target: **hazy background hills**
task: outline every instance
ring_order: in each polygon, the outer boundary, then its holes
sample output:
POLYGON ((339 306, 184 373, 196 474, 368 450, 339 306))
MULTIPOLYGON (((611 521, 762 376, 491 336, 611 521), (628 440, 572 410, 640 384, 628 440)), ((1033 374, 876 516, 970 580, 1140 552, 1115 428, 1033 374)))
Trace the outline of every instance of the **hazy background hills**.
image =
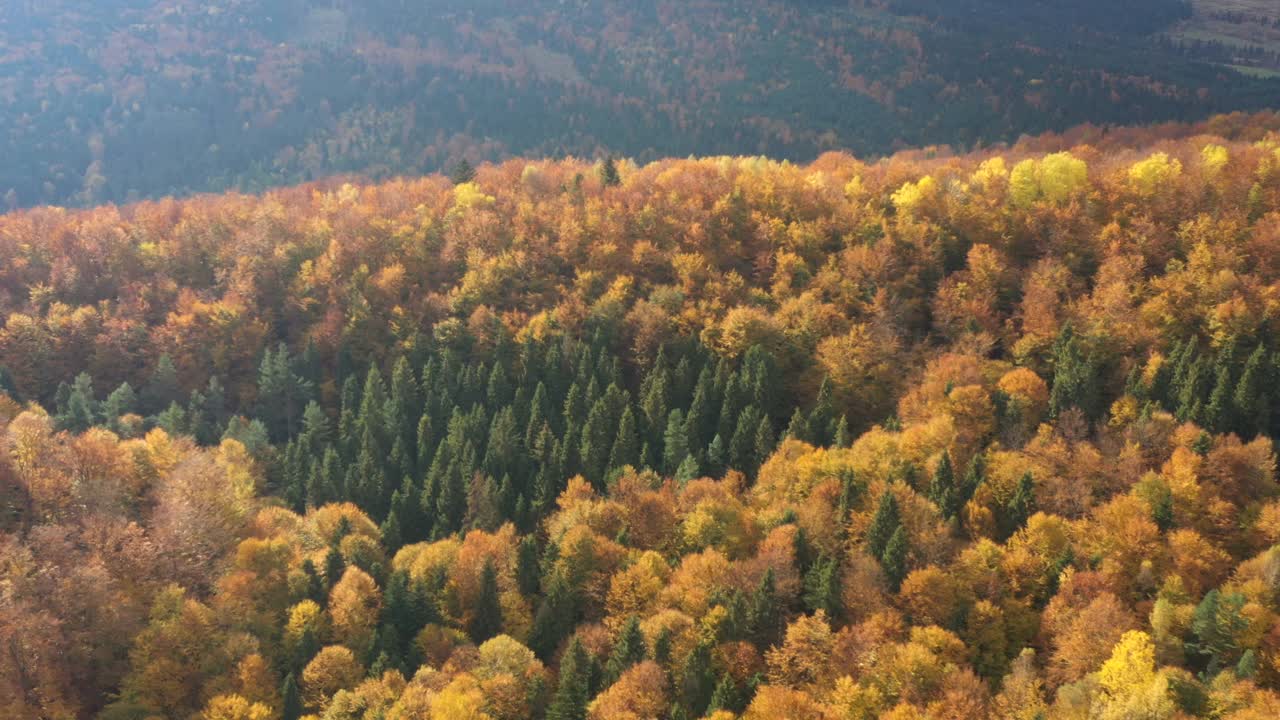
POLYGON ((692 154, 759 154, 804 160, 835 147, 870 156, 906 146, 945 144, 966 147, 1084 123, 1129 124, 1196 119, 1218 112, 1274 106, 1280 95, 1280 10, 1266 0, 1132 0, 1120 14, 1109 1, 901 0, 846 2, 819 0, 701 0, 689 2, 591 0, 324 0, 102 0, 95 3, 23 0, 0 4, 0 207, 117 202, 147 196, 238 188, 251 190, 339 173, 381 176, 437 170, 464 156, 474 161, 510 155, 623 154, 641 159, 692 154))

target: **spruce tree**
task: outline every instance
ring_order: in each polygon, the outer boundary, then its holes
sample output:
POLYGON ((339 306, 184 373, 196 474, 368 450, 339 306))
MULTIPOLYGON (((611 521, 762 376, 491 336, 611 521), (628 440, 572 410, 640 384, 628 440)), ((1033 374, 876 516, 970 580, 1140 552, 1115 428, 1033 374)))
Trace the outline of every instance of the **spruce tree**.
POLYGON ((685 661, 681 670, 679 687, 682 704, 688 710, 691 717, 702 717, 708 707, 717 682, 713 669, 711 653, 712 645, 711 640, 703 639, 694 648, 685 661))
POLYGON ((293 673, 289 673, 285 678, 281 687, 281 696, 282 700, 281 711, 281 720, 299 720, 305 711, 297 682, 293 673))
POLYGON ((608 466, 610 471, 627 466, 635 466, 639 464, 639 437, 635 415, 629 406, 624 410, 619 423, 617 433, 611 448, 608 466))
POLYGON ((115 431, 119 431, 119 417, 134 412, 137 402, 136 394, 128 382, 124 382, 108 396, 102 405, 101 410, 104 420, 109 428, 115 431))
POLYGON ((602 184, 606 187, 614 187, 621 184, 621 179, 616 166, 617 165, 612 155, 606 157, 601 166, 600 171, 600 177, 602 184))
POLYGON ((960 493, 955 481, 954 471, 949 452, 944 452, 936 467, 929 489, 928 497, 938 508, 944 518, 950 519, 956 516, 960 508, 960 493))
POLYGON ((748 604, 746 623, 749 637, 759 647, 769 647, 777 643, 782 633, 784 619, 775 586, 775 576, 771 566, 766 572, 760 583, 752 594, 748 604))
POLYGON ((71 387, 65 403, 65 411, 56 418, 59 429, 66 430, 73 433, 81 433, 87 430, 95 424, 97 416, 97 402, 94 397, 91 377, 86 372, 81 372, 76 377, 71 387))
POLYGON ((878 558, 882 557, 893 534, 901 525, 899 510, 896 499, 892 493, 886 491, 882 495, 876 512, 866 534, 865 545, 869 553, 874 557, 878 558))
POLYGON ((1031 473, 1027 471, 1021 478, 1013 496, 1009 500, 1001 517, 1002 535, 1006 538, 1010 536, 1023 526, 1035 509, 1034 482, 1031 473))
POLYGON ((469 630, 472 641, 478 645, 501 633, 503 624, 498 583, 496 570, 491 560, 486 560, 481 575, 480 589, 476 601, 476 606, 469 630))
POLYGON ((1265 406, 1263 389, 1266 384, 1266 354, 1264 346, 1259 345, 1249 357, 1234 390, 1231 403, 1235 422, 1234 430, 1243 437, 1250 437, 1269 431, 1269 422, 1270 408, 1265 406))
POLYGON ((832 620, 842 616, 841 587, 837 558, 824 556, 818 558, 810 567, 804 578, 804 600, 806 608, 812 613, 822 609, 832 620))
POLYGON ((846 415, 841 415, 837 424, 832 444, 837 448, 849 448, 852 443, 852 439, 846 415))
POLYGON ((647 653, 647 648, 645 640, 640 628, 639 618, 633 615, 627 621, 616 640, 605 669, 606 684, 612 684, 630 667, 645 660, 647 653))
POLYGON ((881 559, 881 565, 883 569, 891 590, 896 593, 906 575, 908 547, 905 530, 900 524, 887 543, 881 559))
POLYGON ((475 179, 476 173, 475 169, 469 161, 465 158, 460 158, 452 167, 449 172, 449 179, 455 185, 459 185, 471 182, 475 179))
POLYGON ((150 415, 162 412, 172 404, 180 401, 181 396, 176 368, 168 354, 162 354, 157 361, 151 377, 143 390, 143 411, 150 415))
POLYGON ((547 720, 585 720, 587 705, 591 698, 590 675, 590 658, 581 642, 575 637, 564 653, 559 670, 558 686, 546 714, 547 720))
POLYGON ((721 677, 712 694, 707 710, 708 715, 723 710, 733 714, 742 710, 741 698, 737 685, 730 674, 726 671, 721 677))

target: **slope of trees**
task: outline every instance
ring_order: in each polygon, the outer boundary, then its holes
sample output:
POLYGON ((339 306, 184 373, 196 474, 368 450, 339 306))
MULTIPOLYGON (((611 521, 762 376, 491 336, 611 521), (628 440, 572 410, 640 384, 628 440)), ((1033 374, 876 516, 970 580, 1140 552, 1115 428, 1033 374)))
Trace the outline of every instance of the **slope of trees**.
POLYGON ((4 717, 241 720, 448 718, 1256 718, 1280 712, 1280 498, 1272 439, 1280 432, 1277 294, 1280 287, 1280 141, 1274 116, 1230 116, 1199 126, 1035 138, 999 153, 909 152, 869 164, 831 153, 806 166, 747 157, 636 162, 516 161, 381 185, 317 184, 256 196, 230 195, 75 211, 44 208, 0 216, 0 709, 4 717))
POLYGON ((197 5, 172 0, 20 1, 0 5, 0 208, 95 204, 201 191, 256 190, 349 172, 375 179, 437 171, 459 160, 615 152, 648 161, 667 156, 755 153, 807 162, 832 148, 878 156, 903 147, 943 144, 968 148, 1089 122, 1111 125, 1198 120, 1215 113, 1273 108, 1280 80, 1251 77, 1214 64, 1239 62, 1203 41, 1175 45, 1158 34, 1186 13, 1183 0, 1129 0, 1121 11, 1108 1, 972 0, 704 0, 698 3, 535 0, 365 0, 218 0, 197 5))

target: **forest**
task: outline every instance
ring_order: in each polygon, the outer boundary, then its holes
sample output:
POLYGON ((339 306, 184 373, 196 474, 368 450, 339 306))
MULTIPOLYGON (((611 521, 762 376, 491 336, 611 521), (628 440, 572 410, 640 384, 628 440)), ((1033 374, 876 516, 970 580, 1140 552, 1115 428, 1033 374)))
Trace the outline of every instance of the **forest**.
POLYGON ((1078 129, 966 155, 929 147, 869 162, 830 152, 805 165, 756 157, 507 161, 386 183, 321 182, 254 195, 230 193, 79 210, 45 207, 0 215, 0 716, 57 720, 179 720, 974 719, 1258 719, 1280 717, 1280 498, 1274 444, 1280 417, 1280 115, 1267 113, 1129 130, 1078 129))
POLYGON ((12 0, 0 6, 0 209, 56 205, 85 206, 199 192, 254 191, 342 174, 377 180, 444 170, 462 159, 623 155, 646 163, 669 157, 755 154, 807 163, 834 149, 874 158, 908 147, 944 144, 966 150, 1087 123, 1112 126, 1202 120, 1215 113, 1269 109, 1280 94, 1280 78, 1243 75, 1234 66, 1269 67, 1275 49, 1223 43, 1197 29, 1167 34, 1191 13, 1184 0, 1127 0, 1118 12, 1113 1, 977 0, 428 0, 224 0, 196 3, 173 0, 12 0))

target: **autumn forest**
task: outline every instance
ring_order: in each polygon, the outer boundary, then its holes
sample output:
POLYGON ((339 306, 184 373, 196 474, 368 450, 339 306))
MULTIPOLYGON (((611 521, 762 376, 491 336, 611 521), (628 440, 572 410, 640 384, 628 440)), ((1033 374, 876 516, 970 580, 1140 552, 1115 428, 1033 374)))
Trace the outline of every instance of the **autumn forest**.
POLYGON ((72 210, 44 206, 0 217, 0 717, 48 720, 677 720, 1259 719, 1280 717, 1280 498, 1274 442, 1280 423, 1280 115, 1265 113, 1138 129, 1080 129, 966 154, 931 147, 867 161, 831 151, 804 165, 755 157, 506 161, 382 183, 330 180, 284 189, 72 210))

